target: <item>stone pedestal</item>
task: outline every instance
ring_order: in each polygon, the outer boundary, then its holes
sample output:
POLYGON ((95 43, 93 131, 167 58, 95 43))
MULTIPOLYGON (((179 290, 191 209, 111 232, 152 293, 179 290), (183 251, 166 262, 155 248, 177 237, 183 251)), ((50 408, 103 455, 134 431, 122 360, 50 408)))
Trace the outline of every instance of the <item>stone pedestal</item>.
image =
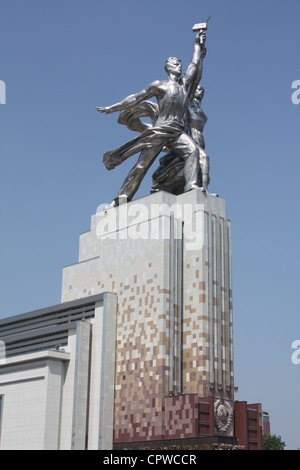
POLYGON ((62 303, 106 291, 116 292, 118 299, 114 420, 114 443, 141 441, 194 437, 199 436, 199 400, 210 396, 214 404, 215 428, 209 432, 232 437, 233 381, 232 294, 231 277, 231 246, 230 223, 225 214, 225 203, 223 199, 196 190, 177 196, 162 191, 106 211, 101 210, 91 218, 91 230, 80 235, 79 258, 78 263, 63 268, 62 303))

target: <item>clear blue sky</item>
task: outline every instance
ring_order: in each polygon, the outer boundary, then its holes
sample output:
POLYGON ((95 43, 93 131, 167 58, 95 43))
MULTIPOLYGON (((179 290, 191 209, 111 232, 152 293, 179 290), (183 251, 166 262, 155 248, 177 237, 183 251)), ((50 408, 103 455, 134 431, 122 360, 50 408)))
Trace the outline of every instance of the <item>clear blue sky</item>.
MULTIPOLYGON (((300 338, 299 275, 299 240, 300 106, 292 103, 292 82, 299 79, 300 0, 226 0, 152 0, 148 2, 141 0, 0 0, 0 79, 6 83, 6 105, 0 105, 0 222, 1 275, 0 318, 60 303, 62 267, 77 261, 79 233, 90 229, 90 218, 99 204, 111 201, 132 164, 132 159, 109 173, 102 164, 102 154, 133 137, 129 130, 117 124, 117 115, 102 116, 95 107, 109 105, 142 88, 154 79, 165 79, 164 62, 168 56, 180 56, 185 68, 191 57, 193 38, 192 25, 211 16, 207 35, 207 50, 202 83, 206 91, 203 107, 209 119, 205 129, 206 148, 211 158, 211 190, 226 200, 227 216, 232 220, 235 359, 235 381, 239 389, 235 399, 261 403, 271 416, 271 431, 282 436, 291 450, 300 447, 300 365, 291 364, 292 342, 300 338)), ((136 196, 140 197, 149 193, 151 171, 136 196)))

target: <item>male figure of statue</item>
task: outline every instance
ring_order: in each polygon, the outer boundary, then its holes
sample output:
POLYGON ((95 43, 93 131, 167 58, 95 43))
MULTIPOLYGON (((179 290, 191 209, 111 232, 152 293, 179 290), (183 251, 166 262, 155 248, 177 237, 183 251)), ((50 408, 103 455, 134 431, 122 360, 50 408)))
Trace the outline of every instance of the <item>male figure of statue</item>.
POLYGON ((184 168, 185 192, 199 187, 199 172, 200 168, 199 157, 199 148, 190 136, 185 132, 184 119, 188 104, 191 99, 195 89, 195 84, 199 82, 199 77, 202 73, 202 62, 205 55, 205 33, 201 31, 195 36, 192 59, 185 73, 182 77, 182 63, 178 58, 170 57, 165 64, 165 69, 168 75, 167 80, 158 80, 151 83, 143 90, 124 99, 118 103, 107 107, 97 107, 98 111, 108 113, 130 109, 153 97, 157 99, 157 111, 153 124, 138 136, 117 149, 104 154, 103 160, 107 168, 111 169, 136 153, 141 152, 137 162, 127 176, 112 204, 117 205, 126 200, 130 201, 138 189, 146 173, 163 148, 167 147, 170 151, 184 159, 184 168))

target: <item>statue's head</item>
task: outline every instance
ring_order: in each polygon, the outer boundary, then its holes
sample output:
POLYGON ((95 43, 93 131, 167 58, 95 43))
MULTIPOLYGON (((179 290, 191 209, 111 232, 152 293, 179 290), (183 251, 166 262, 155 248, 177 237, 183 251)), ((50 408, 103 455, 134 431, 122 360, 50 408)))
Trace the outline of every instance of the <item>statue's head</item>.
POLYGON ((182 72, 182 64, 181 60, 175 57, 170 57, 166 60, 165 65, 165 70, 169 75, 169 73, 173 73, 175 75, 180 76, 182 72))
POLYGON ((204 88, 200 85, 198 85, 195 92, 195 98, 201 101, 203 98, 205 92, 204 88))

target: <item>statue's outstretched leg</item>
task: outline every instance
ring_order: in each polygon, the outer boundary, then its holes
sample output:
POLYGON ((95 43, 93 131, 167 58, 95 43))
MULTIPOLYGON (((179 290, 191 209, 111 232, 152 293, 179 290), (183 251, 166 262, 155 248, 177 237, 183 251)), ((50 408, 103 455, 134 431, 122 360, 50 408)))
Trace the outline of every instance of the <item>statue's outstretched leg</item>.
POLYGON ((137 162, 134 166, 130 171, 124 181, 119 191, 111 205, 115 206, 121 204, 126 201, 131 201, 134 195, 137 191, 143 179, 151 165, 163 148, 163 144, 146 149, 141 152, 137 162))

